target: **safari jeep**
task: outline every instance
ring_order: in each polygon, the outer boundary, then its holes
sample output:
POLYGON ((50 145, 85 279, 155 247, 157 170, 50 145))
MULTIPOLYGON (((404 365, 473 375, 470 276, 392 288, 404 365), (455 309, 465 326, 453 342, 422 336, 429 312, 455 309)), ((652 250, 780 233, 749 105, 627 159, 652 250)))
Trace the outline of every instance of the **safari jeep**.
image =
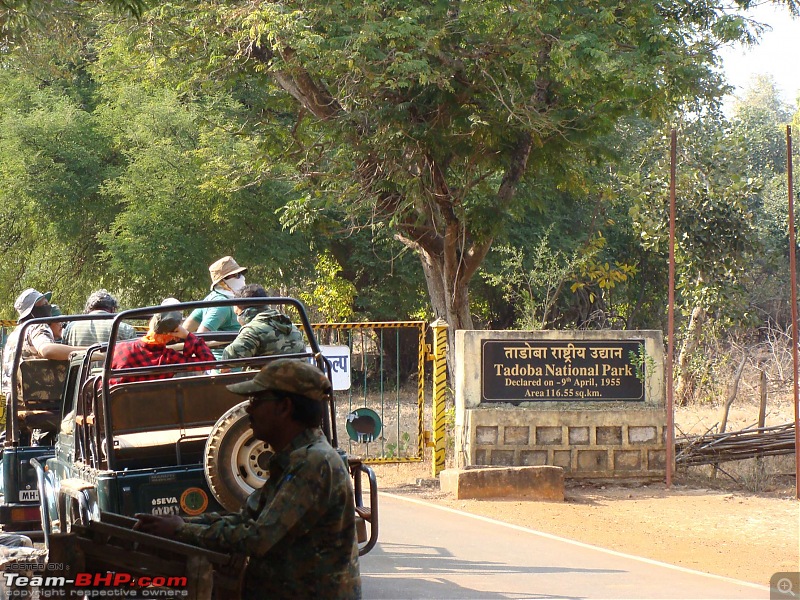
MULTIPOLYGON (((37 538, 40 534, 40 499, 36 473, 30 461, 34 459, 43 462, 54 455, 53 436, 59 425, 67 371, 67 362, 42 359, 21 359, 22 347, 18 346, 15 353, 9 393, 6 399, 6 412, 5 433, 2 449, 2 474, 0 481, 0 524, 3 530, 24 533, 37 538), (41 440, 33 444, 32 435, 34 430, 50 432, 49 441, 41 440)), ((41 318, 28 320, 20 326, 20 338, 24 337, 29 328, 37 324, 47 324, 51 322, 85 320, 91 317, 82 315, 41 318)))
MULTIPOLYGON (((238 510, 248 495, 265 481, 270 450, 252 435, 243 399, 227 390, 227 385, 252 378, 256 369, 281 356, 312 361, 331 377, 330 364, 321 353, 302 304, 291 298, 259 298, 259 303, 295 309, 308 344, 305 353, 113 370, 111 364, 117 332, 122 321, 144 319, 156 312, 234 305, 243 301, 235 299, 148 307, 121 312, 115 316, 110 343, 93 346, 70 363, 54 456, 44 463, 35 460, 46 540, 54 533, 63 533, 108 521, 109 512, 117 524, 121 516, 132 517, 135 513, 174 514, 190 517, 209 511, 238 510), (166 373, 175 373, 171 378, 112 384, 112 380, 124 376, 166 373)), ((342 453, 353 477, 361 554, 368 552, 377 542, 377 486, 372 470, 342 453), (363 504, 361 475, 368 477, 369 504, 363 504)), ((323 430, 333 446, 337 447, 333 400, 324 417, 323 430)), ((236 334, 215 332, 200 334, 212 348, 227 345, 236 334)), ((130 535, 145 535, 131 530, 130 535)))

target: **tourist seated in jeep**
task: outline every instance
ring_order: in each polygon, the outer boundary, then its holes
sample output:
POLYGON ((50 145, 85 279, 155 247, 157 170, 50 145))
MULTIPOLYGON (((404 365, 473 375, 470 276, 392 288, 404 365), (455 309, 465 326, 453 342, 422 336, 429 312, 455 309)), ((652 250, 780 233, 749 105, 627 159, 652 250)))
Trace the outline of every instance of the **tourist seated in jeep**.
MULTIPOLYGON (((31 318, 51 316, 52 308, 50 304, 52 292, 42 293, 30 287, 22 292, 15 301, 14 306, 18 313, 18 325, 11 333, 7 339, 3 354, 3 391, 8 398, 15 352, 20 342, 19 337, 21 329, 20 325, 31 318)), ((22 345, 22 358, 42 358, 54 360, 68 360, 71 352, 84 350, 85 348, 56 343, 52 328, 46 324, 38 324, 27 328, 22 345)))
POLYGON ((258 303, 257 298, 265 298, 269 295, 260 284, 246 284, 234 297, 250 299, 247 304, 238 305, 233 307, 241 328, 236 338, 223 351, 223 359, 303 353, 306 349, 303 335, 287 316, 270 306, 258 303))
MULTIPOLYGON (((85 350, 84 348, 57 343, 53 330, 49 324, 37 324, 25 329, 24 339, 20 339, 22 324, 31 319, 39 317, 48 317, 52 315, 51 292, 42 293, 35 289, 29 288, 22 292, 15 301, 14 306, 18 313, 18 325, 9 336, 4 349, 2 365, 3 373, 3 392, 7 399, 10 395, 15 355, 21 343, 21 361, 41 358, 58 361, 67 361, 72 352, 85 350)), ((43 413, 30 419, 30 445, 51 445, 59 424, 56 420, 43 413)), ((52 387, 56 379, 63 381, 63 375, 66 371, 66 362, 44 371, 40 375, 54 378, 53 381, 46 380, 39 382, 46 387, 52 387)))
MULTIPOLYGON (((170 311, 155 314, 151 319, 147 333, 141 338, 120 343, 115 346, 111 365, 112 369, 122 369, 210 361, 214 362, 215 358, 204 340, 191 333, 181 325, 183 317, 180 311, 170 311), (183 340, 183 349, 181 353, 167 346, 168 344, 183 340)), ((125 376, 111 379, 109 383, 113 384, 171 378, 173 373, 165 372, 154 374, 125 376)), ((169 298, 162 302, 162 305, 178 303, 177 299, 169 298)), ((192 370, 203 370, 199 368, 192 370)))
MULTIPOLYGON (((108 342, 113 322, 106 318, 70 322, 64 330, 64 341, 68 344, 88 347, 95 344, 108 342)), ((84 306, 84 313, 99 316, 116 313, 118 309, 118 300, 105 289, 99 289, 90 294, 84 306)), ((120 323, 117 338, 121 340, 135 339, 137 335, 133 326, 127 323, 120 323)))

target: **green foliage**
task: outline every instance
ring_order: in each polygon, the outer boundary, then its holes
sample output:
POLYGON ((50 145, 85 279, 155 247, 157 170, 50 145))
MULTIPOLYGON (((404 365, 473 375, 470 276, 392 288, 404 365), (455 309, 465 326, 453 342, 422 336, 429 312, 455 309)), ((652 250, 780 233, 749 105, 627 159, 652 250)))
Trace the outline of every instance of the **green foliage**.
POLYGON ((636 352, 629 352, 629 359, 634 368, 636 378, 640 381, 644 381, 647 372, 654 369, 656 365, 655 360, 646 353, 644 345, 640 344, 636 352))
POLYGON ((309 311, 309 318, 321 322, 346 322, 352 315, 353 300, 356 290, 352 283, 338 276, 342 268, 329 253, 324 253, 319 256, 315 269, 315 274, 307 290, 301 290, 298 296, 304 303, 309 311))
MULTIPOLYGON (((619 284, 626 281, 636 273, 636 266, 614 261, 601 260, 600 256, 606 245, 606 239, 601 235, 593 236, 588 242, 573 250, 570 254, 552 247, 551 240, 552 225, 543 234, 530 257, 526 258, 523 249, 506 246, 497 246, 493 251, 504 256, 497 271, 483 273, 484 280, 502 290, 505 298, 515 306, 518 315, 517 326, 523 329, 548 329, 558 317, 557 304, 568 289, 571 294, 582 291, 587 294, 592 305, 597 304, 599 294, 608 294, 619 284)), ((577 324, 562 321, 558 324, 563 327, 577 324)))
POLYGON ((634 106, 646 116, 665 117, 679 104, 719 98, 714 52, 719 43, 747 36, 746 22, 704 2, 693 6, 589 1, 503 4, 495 1, 446 3, 378 1, 314 3, 296 0, 278 3, 227 2, 157 3, 147 15, 147 26, 123 37, 121 28, 109 27, 105 33, 113 43, 105 71, 121 72, 141 64, 152 78, 171 82, 186 95, 223 89, 249 105, 253 115, 270 115, 247 123, 246 130, 271 129, 276 139, 288 142, 283 153, 286 171, 297 174, 302 210, 294 210, 295 222, 313 227, 326 212, 344 212, 354 225, 385 224, 422 259, 435 310, 457 327, 469 326, 468 285, 493 241, 525 203, 552 203, 552 197, 516 193, 520 187, 543 179, 574 189, 586 184, 585 162, 601 155, 597 136, 611 132, 617 120, 634 106), (239 93, 259 88, 267 91, 248 96, 239 93))
POLYGON ((402 432, 397 442, 396 443, 392 442, 385 445, 384 458, 395 458, 408 456, 410 441, 410 434, 407 432, 402 432))
MULTIPOLYGON (((677 179, 676 250, 677 290, 687 309, 698 304, 713 311, 742 313, 745 309, 742 284, 746 268, 759 246, 748 201, 759 190, 758 182, 744 176, 743 163, 747 150, 730 136, 723 123, 706 118, 685 122, 680 129, 679 137, 681 141, 678 158, 677 179)), ((657 134, 652 141, 662 149, 661 156, 649 150, 646 169, 626 175, 626 191, 636 199, 630 211, 634 225, 640 232, 643 247, 666 253, 668 236, 668 192, 669 188, 668 155, 669 141, 657 134)))
MULTIPOLYGON (((447 317, 453 329, 469 326, 474 313, 485 323, 505 325, 524 315, 537 323, 580 324, 595 312, 625 319, 628 326, 659 325, 665 301, 665 144, 651 135, 679 108, 708 119, 721 91, 714 52, 720 43, 752 36, 749 23, 711 3, 621 3, 604 0, 504 4, 491 0, 459 3, 399 2, 153 2, 137 23, 143 4, 135 0, 79 2, 0 1, 4 40, 0 56, 0 249, 0 287, 9 297, 27 285, 56 289, 60 304, 78 309, 88 292, 102 285, 115 290, 126 304, 154 303, 166 295, 197 299, 207 292, 207 264, 229 252, 250 268, 249 280, 291 292, 301 289, 322 313, 347 318, 447 317), (486 256, 485 277, 474 282, 479 294, 470 307, 469 289, 486 256), (529 249, 553 225, 546 249, 529 249), (500 272, 521 284, 514 292, 500 272), (423 276, 433 305, 425 303, 423 276)), ((779 127, 788 116, 767 86, 747 98, 731 128, 703 129, 688 119, 680 138, 703 141, 682 151, 680 190, 679 293, 686 307, 697 300, 731 315, 745 313, 745 289, 766 290, 785 246, 785 210, 781 212, 779 127), (748 272, 756 256, 760 270, 748 272)))
POLYGON ((101 184, 112 163, 109 141, 98 129, 90 114, 56 90, 39 89, 32 78, 4 71, 0 76, 0 88, 12 91, 2 95, 0 114, 0 218, 4 259, 0 267, 0 283, 6 290, 19 290, 28 285, 50 290, 60 282, 63 287, 57 301, 66 308, 83 303, 73 282, 94 271, 94 258, 99 250, 96 232, 108 225, 114 208, 100 193, 101 184))
POLYGON ((790 122, 791 116, 789 108, 781 100, 775 83, 771 76, 761 76, 756 78, 746 90, 744 98, 735 104, 731 130, 731 134, 747 145, 746 161, 747 175, 752 176, 762 176, 766 173, 784 173, 786 169, 786 135, 785 126, 790 122))

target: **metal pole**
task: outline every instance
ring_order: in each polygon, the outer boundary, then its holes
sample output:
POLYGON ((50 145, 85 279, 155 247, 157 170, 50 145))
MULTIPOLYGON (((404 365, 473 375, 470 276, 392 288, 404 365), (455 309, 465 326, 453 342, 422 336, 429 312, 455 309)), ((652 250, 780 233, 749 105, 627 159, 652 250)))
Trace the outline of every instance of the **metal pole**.
POLYGON ((800 388, 798 384, 798 314, 797 303, 795 222, 793 181, 792 164, 792 149, 791 126, 787 125, 786 131, 787 149, 788 208, 790 256, 791 304, 792 314, 792 340, 794 409, 795 407, 795 464, 796 498, 800 500, 800 483, 798 479, 800 475, 800 455, 798 451, 800 444, 800 388))
POLYGON ((666 441, 666 487, 671 488, 675 456, 674 429, 673 372, 674 340, 674 299, 675 277, 675 216, 676 194, 676 159, 677 137, 676 131, 673 127, 670 134, 670 188, 669 211, 669 267, 668 290, 668 345, 666 365, 667 422, 666 441))

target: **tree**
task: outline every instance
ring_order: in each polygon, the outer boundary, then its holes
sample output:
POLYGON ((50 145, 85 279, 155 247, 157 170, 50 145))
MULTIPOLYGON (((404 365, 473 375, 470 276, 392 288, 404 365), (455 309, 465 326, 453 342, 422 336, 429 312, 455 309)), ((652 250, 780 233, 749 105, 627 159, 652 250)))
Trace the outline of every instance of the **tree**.
MULTIPOLYGON (((675 252, 677 301, 689 319, 678 359, 676 397, 679 403, 685 403, 692 391, 694 383, 690 360, 700 343, 704 325, 710 312, 718 321, 733 318, 741 319, 749 307, 744 285, 754 255, 759 248, 749 201, 759 190, 759 183, 746 176, 747 148, 731 135, 729 126, 719 114, 711 118, 700 116, 683 123, 679 135, 681 141, 676 169, 676 229, 675 252)), ((655 147, 644 150, 643 164, 650 157, 651 162, 627 177, 631 195, 638 198, 632 209, 632 218, 641 235, 643 246, 665 252, 668 241, 668 204, 665 192, 669 183, 668 141, 665 136, 657 135, 652 139, 655 147)))
POLYGON ((791 109, 780 97, 774 81, 771 77, 762 76, 754 79, 745 91, 744 97, 735 104, 732 119, 732 133, 737 139, 736 143, 747 147, 747 160, 744 173, 760 183, 761 191, 750 199, 749 204, 754 214, 758 237, 761 241, 763 250, 756 258, 751 274, 751 301, 764 315, 782 327, 788 326, 790 313, 789 278, 787 267, 789 260, 786 140, 786 126, 791 120, 791 109))
MULTIPOLYGON (((357 222, 387 223, 396 238, 420 256, 435 314, 445 318, 453 330, 473 327, 469 301, 469 285, 497 235, 520 211, 519 187, 530 186, 523 202, 548 203, 535 186, 540 177, 554 178, 564 187, 581 184, 583 168, 598 158, 597 136, 610 131, 620 116, 633 110, 653 117, 664 116, 681 103, 718 96, 720 83, 713 71, 718 44, 747 36, 744 21, 705 2, 668 3, 591 1, 522 3, 478 2, 410 2, 334 0, 326 3, 298 1, 260 3, 228 2, 163 3, 144 15, 145 28, 136 32, 128 45, 164 68, 167 63, 184 91, 248 79, 271 91, 274 84, 295 101, 290 156, 307 191, 304 202, 342 208, 357 222), (185 71, 176 66, 175 57, 182 59, 185 71)), ((265 100, 264 110, 278 101, 270 92, 253 100, 265 100)))
POLYGON ((101 250, 95 232, 108 226, 115 209, 100 193, 101 182, 113 166, 109 141, 97 128, 91 115, 71 99, 52 89, 39 89, 35 80, 5 70, 0 75, 0 195, 3 259, 0 269, 0 284, 9 291, 30 285, 48 289, 61 283, 64 292, 57 295, 56 302, 74 306, 81 291, 75 282, 97 275, 94 259, 101 250))

